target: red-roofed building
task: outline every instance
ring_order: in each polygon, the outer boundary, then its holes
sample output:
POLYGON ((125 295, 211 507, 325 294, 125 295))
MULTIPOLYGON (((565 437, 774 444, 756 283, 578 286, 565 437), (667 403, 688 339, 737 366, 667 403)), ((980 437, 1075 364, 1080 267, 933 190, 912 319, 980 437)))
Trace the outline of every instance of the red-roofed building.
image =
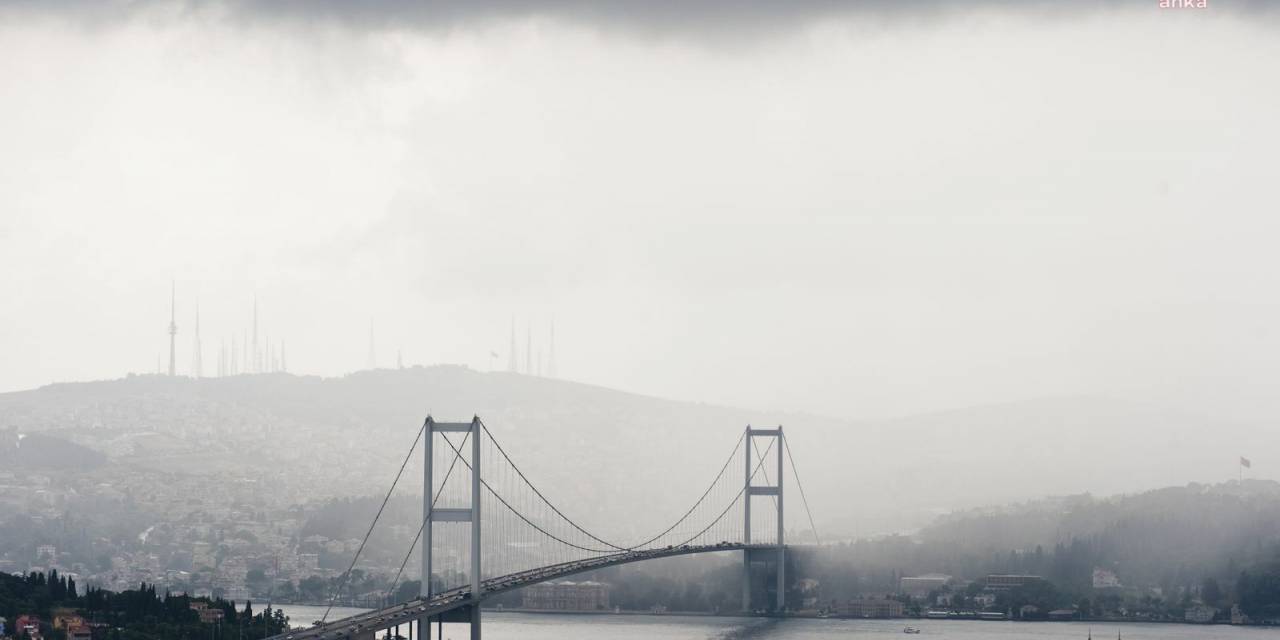
POLYGON ((42 638, 40 627, 41 622, 38 616, 31 614, 19 616, 17 619, 13 631, 14 635, 20 637, 24 632, 34 640, 42 638))

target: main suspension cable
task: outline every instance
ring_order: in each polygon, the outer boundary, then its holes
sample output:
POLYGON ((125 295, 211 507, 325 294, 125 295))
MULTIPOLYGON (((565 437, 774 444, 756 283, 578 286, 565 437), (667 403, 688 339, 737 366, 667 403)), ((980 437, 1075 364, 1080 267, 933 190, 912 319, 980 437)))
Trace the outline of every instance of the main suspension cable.
MULTIPOLYGON (((718 523, 742 497, 746 490, 748 485, 744 484, 729 505, 706 527, 692 537, 678 544, 672 546, 676 547, 685 545, 701 536, 718 523)), ((763 463, 763 459, 753 471, 750 477, 754 477, 755 473, 759 471, 763 463)), ((772 441, 765 449, 765 455, 775 445, 772 441)))
POLYGON ((574 528, 597 542, 619 551, 631 551, 631 548, 620 546, 602 539, 584 529, 563 513, 542 494, 537 488, 523 473, 518 466, 511 459, 481 420, 481 426, 485 433, 498 451, 517 474, 534 493, 540 499, 554 512, 574 528))
MULTIPOLYGON (((567 546, 592 553, 614 553, 620 550, 625 551, 625 549, 595 549, 581 546, 552 534, 533 522, 509 503, 490 486, 482 477, 480 481, 486 490, 504 506, 514 514, 535 529, 550 538, 567 546)), ((462 452, 449 441, 449 445, 460 457, 462 452)), ((461 459, 462 463, 470 470, 471 465, 467 460, 461 459)))
POLYGON ((481 420, 481 425, 487 435, 498 451, 518 475, 534 493, 540 499, 558 515, 574 528, 596 541, 619 551, 632 551, 644 547, 669 533, 685 521, 703 502, 715 487, 731 463, 741 446, 745 435, 739 438, 733 450, 722 467, 706 490, 690 508, 683 515, 664 531, 642 542, 629 546, 622 546, 611 543, 598 537, 585 529, 568 517, 546 498, 526 476, 508 455, 493 435, 481 420))
MULTIPOLYGON (((430 521, 431 515, 447 484, 452 472, 460 458, 460 454, 456 453, 453 458, 440 486, 432 500, 429 511, 425 515, 415 536, 387 592, 388 597, 394 597, 394 593, 404 569, 425 528, 430 521)), ((465 446, 471 432, 466 432, 459 446, 465 446)), ((449 440, 448 433, 441 434, 445 439, 449 440)), ((423 581, 429 581, 431 577, 425 576, 423 581)))
POLYGON ((817 544, 821 546, 821 541, 817 531, 809 505, 801 482, 798 474, 798 470, 794 461, 789 443, 784 436, 783 441, 784 447, 798 488, 800 493, 805 510, 807 515, 817 544))
POLYGON ((321 619, 322 624, 326 619, 343 587, 344 588, 359 557, 366 545, 373 530, 376 525, 397 485, 399 480, 427 426, 428 422, 424 421, 417 434, 389 489, 354 556, 348 569, 344 574, 337 588, 332 595, 321 619))
POLYGON ((739 438, 733 450, 713 481, 702 495, 684 515, 664 531, 649 539, 634 546, 636 547, 643 547, 655 541, 673 530, 682 523, 697 509, 716 486, 741 447, 746 435, 744 430, 744 435, 739 438))

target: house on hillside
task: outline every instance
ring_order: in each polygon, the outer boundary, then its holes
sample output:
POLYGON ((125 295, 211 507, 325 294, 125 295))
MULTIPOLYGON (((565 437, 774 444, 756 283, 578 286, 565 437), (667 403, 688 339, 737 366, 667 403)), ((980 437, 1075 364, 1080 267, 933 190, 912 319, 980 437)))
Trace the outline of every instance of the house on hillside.
POLYGON ((931 592, 942 588, 952 582, 952 576, 938 573, 930 573, 918 576, 904 576, 900 578, 899 587, 900 593, 916 598, 923 598, 928 596, 931 592))
POLYGON ((15 636, 20 636, 25 633, 33 640, 39 640, 43 637, 40 630, 41 622, 39 617, 33 614, 20 615, 16 620, 14 628, 12 631, 15 636))
POLYGON ((79 626, 85 623, 84 619, 73 610, 64 608, 62 609, 54 609, 52 617, 52 625, 53 629, 58 630, 68 629, 74 626, 79 626))
POLYGON ((201 622, 205 624, 217 623, 223 621, 226 613, 220 608, 214 607, 210 607, 207 602, 199 601, 194 601, 189 603, 189 608, 197 613, 201 622))
POLYGON ((1191 623, 1199 623, 1203 624, 1212 622, 1216 616, 1217 610, 1204 604, 1198 604, 1187 608, 1184 613, 1184 621, 1191 623))
POLYGON ((893 618, 904 617, 904 608, 902 603, 896 600, 875 598, 850 599, 841 610, 839 614, 854 618, 893 618))
POLYGON ((1092 587, 1095 589, 1117 589, 1122 588, 1122 584, 1117 577, 1114 572, 1100 568, 1094 568, 1092 575, 1092 587))
POLYGON ((1012 590, 1045 581, 1043 577, 1036 575, 1014 574, 990 574, 984 580, 984 586, 985 590, 995 592, 1012 590))
POLYGON ((540 583, 523 589, 522 608, 537 610, 582 611, 590 611, 605 610, 609 608, 609 585, 593 581, 575 582, 566 580, 540 583))
POLYGON ((1231 614, 1231 624, 1235 625, 1250 624, 1251 621, 1248 615, 1241 610, 1238 604, 1232 605, 1231 614))

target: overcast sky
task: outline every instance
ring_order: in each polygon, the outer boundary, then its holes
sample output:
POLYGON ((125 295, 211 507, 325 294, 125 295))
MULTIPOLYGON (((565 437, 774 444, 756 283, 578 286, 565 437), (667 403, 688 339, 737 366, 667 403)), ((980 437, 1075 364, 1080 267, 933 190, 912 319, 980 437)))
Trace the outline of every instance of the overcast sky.
POLYGON ((198 297, 206 373, 214 372, 218 345, 247 330, 256 294, 264 333, 285 341, 290 370, 330 376, 364 368, 372 320, 379 364, 444 362, 505 368, 513 313, 523 349, 529 322, 542 349, 553 317, 562 377, 674 398, 864 418, 1043 396, 1096 393, 1140 398, 1260 420, 1280 414, 1280 317, 1276 172, 1280 133, 1280 25, 1270 3, 1212 0, 1209 10, 1161 10, 1156 1, 1077 2, 887 3, 657 2, 410 3, 387 0, 365 3, 0 3, 0 391, 150 371, 166 352, 170 280, 178 282, 179 370, 188 370, 198 297))

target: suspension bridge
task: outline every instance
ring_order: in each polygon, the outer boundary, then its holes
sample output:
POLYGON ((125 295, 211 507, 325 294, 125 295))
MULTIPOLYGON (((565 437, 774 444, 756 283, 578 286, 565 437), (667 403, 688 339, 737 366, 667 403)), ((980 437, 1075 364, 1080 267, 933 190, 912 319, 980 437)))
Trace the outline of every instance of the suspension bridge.
MULTIPOLYGON (((309 628, 282 632, 271 640, 372 640, 381 636, 430 640, 433 621, 441 639, 444 623, 468 623, 472 640, 481 638, 481 602, 507 591, 576 574, 634 562, 699 553, 743 551, 742 610, 785 613, 786 551, 784 524, 784 472, 788 461, 812 528, 813 522, 782 427, 744 429, 724 464, 692 506, 659 533, 627 542, 610 540, 589 531, 549 500, 527 477, 477 416, 469 422, 436 422, 430 415, 424 422, 368 531, 372 532, 421 440, 423 444, 423 518, 388 593, 393 593, 415 548, 421 543, 421 589, 418 598, 342 619, 321 621, 309 628), (773 589, 758 579, 772 571, 773 589), (753 510, 753 498, 769 499, 753 510)), ((345 576, 349 576, 365 546, 362 542, 345 576)))

